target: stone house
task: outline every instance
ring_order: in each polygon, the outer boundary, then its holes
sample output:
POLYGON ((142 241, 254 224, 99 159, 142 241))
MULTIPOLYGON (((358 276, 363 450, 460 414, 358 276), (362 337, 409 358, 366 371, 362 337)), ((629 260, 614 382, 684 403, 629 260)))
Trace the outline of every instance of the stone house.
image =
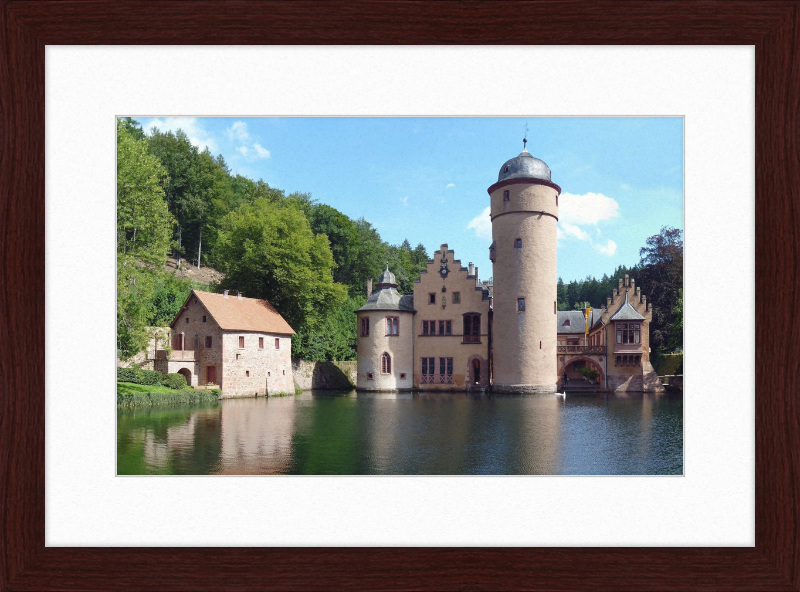
POLYGON ((168 356, 165 350, 156 351, 155 369, 164 372, 183 374, 191 386, 213 386, 221 389, 224 397, 263 395, 294 392, 291 357, 291 337, 295 332, 272 305, 265 300, 244 297, 239 293, 231 296, 227 290, 220 294, 193 290, 171 323, 172 353, 168 356))

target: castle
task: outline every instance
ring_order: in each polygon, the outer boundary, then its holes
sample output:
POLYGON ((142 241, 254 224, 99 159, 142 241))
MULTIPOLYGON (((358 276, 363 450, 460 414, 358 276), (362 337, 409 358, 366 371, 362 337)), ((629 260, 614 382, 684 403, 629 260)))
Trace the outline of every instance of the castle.
POLYGON ((504 393, 553 393, 574 381, 583 388, 620 392, 664 390, 649 361, 649 325, 653 308, 627 275, 600 310, 558 311, 556 290, 558 200, 562 189, 552 181, 549 167, 526 150, 525 143, 522 153, 504 163, 495 182, 489 189, 493 241, 490 247, 494 284, 479 281, 477 266, 464 267, 446 243, 442 245, 414 285, 413 294, 401 295, 388 265, 372 292, 369 286, 367 303, 357 311, 358 389, 377 391, 414 390, 487 390, 504 393), (580 371, 583 367, 596 370, 598 378, 590 385, 580 371))

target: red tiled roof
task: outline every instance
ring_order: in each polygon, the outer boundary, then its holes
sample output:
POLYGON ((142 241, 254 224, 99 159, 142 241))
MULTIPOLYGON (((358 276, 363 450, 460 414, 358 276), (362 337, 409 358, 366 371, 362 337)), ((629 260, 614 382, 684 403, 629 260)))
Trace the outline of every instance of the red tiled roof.
POLYGON ((240 299, 234 294, 230 294, 227 298, 222 294, 218 294, 193 290, 192 294, 198 298, 215 320, 221 329, 283 334, 295 334, 295 332, 273 306, 265 300, 244 297, 240 299))

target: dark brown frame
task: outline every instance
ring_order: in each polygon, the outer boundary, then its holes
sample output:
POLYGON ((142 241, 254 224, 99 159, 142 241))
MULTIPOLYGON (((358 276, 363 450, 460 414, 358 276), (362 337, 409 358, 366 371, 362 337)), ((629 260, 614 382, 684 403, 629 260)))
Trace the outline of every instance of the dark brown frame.
POLYGON ((445 2, 354 0, 345 2, 133 1, 100 0, 28 1, 0 0, 0 117, 0 314, 0 376, 4 377, 0 409, 0 579, 1 590, 92 590, 125 589, 190 590, 433 589, 800 590, 800 400, 795 383, 800 371, 796 321, 775 326, 771 318, 793 319, 800 306, 800 198, 800 10, 797 1, 659 2, 483 2, 475 0, 445 2), (525 44, 748 44, 756 47, 756 427, 756 543, 754 548, 281 548, 45 548, 44 543, 44 348, 19 349, 19 343, 44 343, 44 48, 46 44, 475 44, 482 43, 525 44))

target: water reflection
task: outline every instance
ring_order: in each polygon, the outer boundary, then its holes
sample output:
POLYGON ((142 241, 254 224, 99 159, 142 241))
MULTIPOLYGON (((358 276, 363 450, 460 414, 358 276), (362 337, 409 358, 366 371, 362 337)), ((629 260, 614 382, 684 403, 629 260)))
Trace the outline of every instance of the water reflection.
POLYGON ((488 474, 681 474, 683 470, 682 445, 682 399, 649 395, 607 395, 571 396, 565 401, 553 396, 530 396, 406 393, 350 393, 307 392, 295 397, 226 400, 215 404, 118 411, 118 474, 426 474, 449 475, 488 474))

